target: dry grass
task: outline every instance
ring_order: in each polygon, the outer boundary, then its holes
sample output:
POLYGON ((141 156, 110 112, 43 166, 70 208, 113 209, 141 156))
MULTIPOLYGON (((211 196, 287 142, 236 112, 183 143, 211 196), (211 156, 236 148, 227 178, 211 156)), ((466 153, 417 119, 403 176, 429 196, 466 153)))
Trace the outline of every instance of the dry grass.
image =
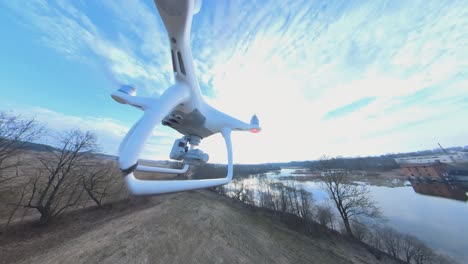
POLYGON ((317 233, 312 237, 294 231, 279 221, 270 213, 264 210, 256 210, 208 191, 199 191, 173 194, 140 199, 99 210, 90 209, 65 215, 48 227, 17 226, 14 232, 5 234, 0 240, 0 263, 393 263, 391 259, 378 260, 359 244, 327 232, 317 233))

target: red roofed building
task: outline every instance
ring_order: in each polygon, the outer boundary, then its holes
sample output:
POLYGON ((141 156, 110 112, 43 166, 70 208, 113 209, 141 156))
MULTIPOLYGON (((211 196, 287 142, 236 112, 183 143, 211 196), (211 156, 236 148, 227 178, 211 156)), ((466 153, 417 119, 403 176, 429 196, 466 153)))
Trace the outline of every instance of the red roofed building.
POLYGON ((404 175, 408 177, 421 177, 432 180, 443 180, 448 177, 447 165, 438 161, 433 163, 411 164, 401 164, 401 170, 404 175))

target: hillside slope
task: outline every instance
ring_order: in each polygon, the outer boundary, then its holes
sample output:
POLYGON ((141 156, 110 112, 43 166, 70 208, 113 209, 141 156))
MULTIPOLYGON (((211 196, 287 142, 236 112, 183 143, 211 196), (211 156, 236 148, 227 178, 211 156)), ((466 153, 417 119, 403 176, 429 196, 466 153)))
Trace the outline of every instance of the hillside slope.
POLYGON ((346 240, 336 235, 329 235, 306 236, 290 229, 261 210, 253 210, 228 199, 207 191, 198 191, 173 194, 147 198, 145 206, 129 204, 126 208, 98 209, 85 211, 67 216, 50 227, 37 227, 28 230, 18 227, 16 233, 10 233, 0 239, 0 263, 6 263, 394 263, 389 259, 379 261, 365 249, 357 244, 346 240))

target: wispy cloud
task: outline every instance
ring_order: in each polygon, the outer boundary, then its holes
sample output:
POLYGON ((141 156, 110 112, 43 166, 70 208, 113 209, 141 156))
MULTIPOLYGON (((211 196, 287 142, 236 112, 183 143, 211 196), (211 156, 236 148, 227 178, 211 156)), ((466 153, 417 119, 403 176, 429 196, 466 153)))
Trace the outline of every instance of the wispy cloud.
MULTIPOLYGON (((216 97, 213 103, 220 107, 248 116, 248 111, 256 111, 266 127, 264 139, 279 145, 276 149, 289 149, 293 146, 303 146, 304 152, 295 151, 297 160, 308 155, 317 157, 321 153, 339 154, 380 153, 390 151, 402 151, 428 147, 434 144, 424 133, 453 142, 460 131, 468 132, 468 126, 457 122, 460 115, 468 114, 464 104, 468 91, 466 84, 468 53, 462 48, 467 41, 468 24, 464 17, 468 9, 459 2, 411 1, 316 1, 283 7, 282 3, 274 4, 253 2, 227 5, 221 12, 223 20, 205 16, 196 19, 211 21, 213 29, 200 38, 211 41, 205 47, 217 47, 210 52, 206 51, 214 62, 211 71, 216 97), (244 94, 241 110, 235 99, 244 94), (397 133, 400 141, 391 140, 397 133), (219 47, 227 52, 216 52, 219 47), (421 132, 413 128, 426 129, 421 132), (451 130, 446 127, 457 127, 451 130)), ((248 155, 248 147, 242 153, 248 155)))
POLYGON ((377 97, 365 97, 356 101, 341 107, 330 111, 324 116, 324 120, 336 118, 350 114, 369 104, 374 101, 377 97))
POLYGON ((104 7, 97 3, 58 1, 54 2, 34 0, 26 4, 14 1, 3 2, 22 19, 21 23, 33 31, 38 32, 42 42, 59 52, 72 59, 100 65, 104 74, 108 70, 108 75, 118 83, 130 83, 142 88, 145 94, 158 94, 169 85, 172 77, 169 71, 163 71, 171 67, 166 53, 162 53, 162 49, 167 49, 167 40, 160 34, 161 26, 155 12, 139 1, 120 1, 109 3, 104 7), (106 21, 106 26, 98 26, 99 22, 97 18, 92 19, 84 12, 85 8, 95 8, 113 18, 106 21), (112 20, 119 31, 113 32, 109 30, 113 25, 112 20))
MULTIPOLYGON (((253 138, 249 135, 235 135, 237 154, 240 162, 249 162, 315 158, 324 153, 351 155, 410 150, 432 146, 433 142, 424 133, 462 145, 459 134, 468 133, 466 122, 459 123, 461 117, 467 115, 468 85, 467 18, 468 6, 462 1, 324 1, 214 1, 205 0, 201 12, 194 17, 191 45, 201 87, 210 104, 247 121, 254 112, 259 115, 263 130, 261 134, 253 138), (281 151, 271 151, 272 142, 281 151), (252 145, 258 146, 258 151, 252 152, 252 145)), ((22 18, 22 23, 39 34, 44 43, 71 58, 89 61, 102 61, 117 79, 148 88, 144 93, 157 95, 173 81, 166 33, 152 1, 72 2, 63 1, 49 2, 36 0, 23 4, 13 0, 3 3, 22 18)), ((220 137, 207 140, 206 147, 218 156, 224 153, 220 137)))

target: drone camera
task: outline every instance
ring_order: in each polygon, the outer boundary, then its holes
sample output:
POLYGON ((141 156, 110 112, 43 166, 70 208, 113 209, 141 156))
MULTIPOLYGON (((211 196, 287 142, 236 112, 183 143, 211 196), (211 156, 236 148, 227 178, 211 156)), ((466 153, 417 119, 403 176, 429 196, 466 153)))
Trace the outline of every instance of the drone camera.
POLYGON ((190 145, 195 146, 193 145, 198 145, 199 141, 199 137, 184 137, 175 141, 170 154, 170 158, 176 160, 182 160, 186 163, 191 164, 197 164, 206 163, 209 158, 208 154, 204 153, 201 149, 189 149, 187 145, 190 141, 190 145))
POLYGON ((174 144, 170 153, 170 158, 176 160, 183 160, 188 150, 186 137, 185 139, 185 136, 184 138, 175 140, 174 144))

